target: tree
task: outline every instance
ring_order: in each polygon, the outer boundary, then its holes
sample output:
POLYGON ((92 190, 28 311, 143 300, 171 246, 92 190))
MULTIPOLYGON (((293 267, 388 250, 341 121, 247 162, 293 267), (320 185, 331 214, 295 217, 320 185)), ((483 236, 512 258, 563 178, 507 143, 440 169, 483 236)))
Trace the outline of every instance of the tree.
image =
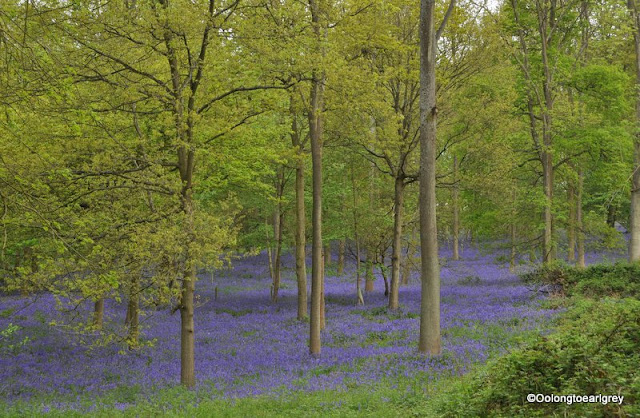
POLYGON ((638 6, 636 0, 627 0, 628 9, 632 19, 633 38, 635 55, 634 66, 636 74, 636 83, 635 81, 636 97, 635 131, 634 140, 634 164, 632 176, 630 228, 629 257, 629 261, 634 262, 640 260, 640 156, 640 54, 640 14, 638 10, 638 6))
POLYGON ((420 19, 420 145, 420 232, 421 254, 421 303, 419 352, 432 355, 441 355, 440 318, 440 280, 438 254, 436 211, 436 157, 437 153, 436 134, 437 109, 436 104, 436 47, 437 41, 455 5, 455 0, 452 0, 440 26, 436 32, 434 19, 435 11, 435 0, 421 0, 420 19))
MULTIPOLYGON (((310 103, 308 112, 310 136, 311 140, 313 198, 312 219, 312 273, 311 296, 310 329, 310 353, 315 356, 319 356, 321 351, 320 331, 321 327, 321 305, 324 297, 323 290, 323 284, 322 253, 323 249, 322 234, 322 159, 323 123, 325 76, 323 68, 319 66, 315 66, 312 73, 310 103)), ((327 29, 324 23, 323 16, 326 11, 319 0, 309 0, 309 5, 311 12, 313 33, 316 41, 315 46, 318 60, 324 57, 324 48, 321 43, 327 36, 327 29)))

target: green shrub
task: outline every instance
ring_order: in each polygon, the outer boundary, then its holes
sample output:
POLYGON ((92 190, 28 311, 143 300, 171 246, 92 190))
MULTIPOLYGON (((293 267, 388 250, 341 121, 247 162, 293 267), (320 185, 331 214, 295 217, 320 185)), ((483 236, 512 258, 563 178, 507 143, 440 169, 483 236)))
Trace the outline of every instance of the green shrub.
POLYGON ((580 269, 559 263, 554 263, 540 267, 533 271, 520 276, 526 283, 535 285, 546 286, 552 291, 570 296, 579 295, 596 298, 601 297, 640 297, 640 264, 620 262, 615 264, 597 264, 584 269, 580 269))
POLYGON ((440 415, 452 416, 640 416, 640 306, 640 301, 633 299, 604 299, 600 301, 580 300, 567 315, 555 334, 539 337, 528 345, 515 350, 468 377, 450 391, 437 398, 436 409, 440 415), (526 396, 531 393, 549 395, 624 395, 623 405, 614 404, 564 403, 529 403, 526 396))

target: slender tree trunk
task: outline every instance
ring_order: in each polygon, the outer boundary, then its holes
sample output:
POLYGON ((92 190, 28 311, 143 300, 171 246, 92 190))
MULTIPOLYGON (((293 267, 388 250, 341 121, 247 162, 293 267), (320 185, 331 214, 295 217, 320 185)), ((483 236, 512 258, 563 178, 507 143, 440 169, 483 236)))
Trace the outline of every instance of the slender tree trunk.
POLYGON ((390 291, 388 279, 386 275, 385 266, 385 261, 384 252, 381 252, 380 257, 380 263, 378 266, 381 274, 383 278, 384 286, 384 296, 388 298, 390 291))
POLYGON ((195 343, 194 310, 195 274, 195 268, 191 267, 185 273, 182 285, 181 302, 181 306, 180 310, 181 316, 181 383, 187 387, 195 387, 195 343))
POLYGON ((134 275, 131 280, 129 295, 128 309, 127 311, 129 332, 127 342, 130 350, 137 349, 139 345, 139 277, 134 275))
POLYGON ((325 258, 325 267, 328 266, 330 266, 331 262, 331 248, 330 244, 326 244, 324 248, 325 258))
POLYGON ((607 218, 606 222, 609 227, 613 228, 615 227, 616 219, 616 207, 612 201, 607 209, 607 218))
POLYGON ((568 208, 568 226, 567 230, 568 242, 568 261, 573 264, 576 260, 575 252, 576 242, 576 209, 577 205, 575 195, 575 187, 574 182, 571 178, 568 182, 567 192, 568 208))
POLYGON ((404 191, 405 185, 403 177, 396 177, 395 182, 394 209, 394 227, 393 234, 392 257, 392 270, 391 285, 389 301, 389 309, 394 310, 398 309, 399 305, 399 294, 400 276, 402 227, 404 215, 404 191))
MULTIPOLYGON (((364 304, 364 300, 361 289, 361 251, 358 226, 357 205, 358 200, 357 197, 357 190, 355 181, 354 168, 352 163, 351 168, 352 195, 353 197, 353 215, 354 237, 356 248, 356 290, 357 304, 359 305, 364 304)), ((344 264, 344 245, 341 253, 344 264)), ((340 242, 344 244, 344 239, 340 242)))
MULTIPOLYGON (((541 144, 538 132, 537 121, 538 117, 535 113, 532 89, 527 90, 527 102, 531 136, 535 147, 540 150, 539 155, 543 173, 543 189, 545 197, 545 202, 543 214, 544 228, 542 244, 542 255, 544 264, 550 262, 553 257, 552 204, 553 178, 553 172, 551 124, 552 124, 551 113, 553 107, 552 84, 552 71, 548 58, 548 27, 547 8, 537 9, 538 15, 538 29, 541 40, 541 54, 544 77, 543 84, 544 98, 538 100, 538 104, 542 109, 542 118, 543 136, 541 144), (539 14, 544 12, 544 16, 539 14)), ((532 73, 529 62, 529 52, 523 27, 518 11, 517 0, 510 0, 516 24, 518 25, 518 35, 522 56, 523 75, 528 83, 532 84, 535 82, 531 78, 532 73)), ((555 1, 549 7, 554 10, 551 14, 555 14, 555 1)), ((551 19, 551 25, 556 24, 555 19, 551 19)))
POLYGON ((548 40, 549 24, 553 30, 556 23, 553 18, 555 14, 556 1, 551 1, 549 8, 549 19, 547 19, 547 14, 538 17, 539 29, 541 40, 541 49, 542 63, 544 75, 543 85, 544 101, 544 106, 542 114, 543 126, 543 147, 542 151, 543 179, 543 186, 546 199, 544 210, 543 263, 553 262, 555 250, 555 244, 553 240, 553 218, 552 214, 553 192, 553 171, 552 136, 552 114, 554 102, 552 88, 553 81, 551 64, 548 57, 548 40))
MULTIPOLYGON (((191 191, 193 162, 186 169, 183 176, 183 191, 182 195, 184 212, 186 216, 185 228, 188 241, 186 252, 185 261, 185 269, 182 281, 180 303, 181 325, 181 384, 188 388, 193 388, 196 382, 195 373, 195 336, 194 313, 194 299, 196 275, 195 266, 192 247, 195 243, 195 237, 193 207, 191 191)), ((184 154, 190 154, 187 158, 193 161, 193 151, 189 151, 184 150, 184 154)))
POLYGON ((274 270, 273 293, 272 300, 277 303, 278 300, 279 290, 281 279, 281 260, 282 238, 282 216, 280 216, 278 220, 279 225, 277 235, 276 247, 275 251, 274 270))
POLYGON ((306 219, 304 193, 304 154, 301 143, 297 123, 297 117, 293 102, 293 98, 291 98, 290 111, 292 119, 292 144, 296 149, 297 154, 296 167, 295 192, 295 211, 296 215, 295 238, 295 246, 297 289, 297 320, 304 320, 308 314, 306 263, 306 219))
MULTIPOLYGON (((308 114, 310 131, 312 162, 312 174, 313 196, 312 221, 313 236, 312 241, 312 280, 310 326, 310 354, 318 357, 321 353, 320 333, 322 326, 322 305, 324 298, 323 288, 322 231, 322 159, 323 105, 325 77, 323 72, 317 68, 313 68, 311 92, 311 104, 308 114)), ((319 49, 323 39, 327 38, 326 29, 320 26, 320 11, 319 0, 308 0, 311 12, 313 30, 319 49)))
POLYGON ((510 266, 509 268, 512 273, 515 269, 516 259, 516 226, 515 222, 512 222, 510 227, 511 243, 510 262, 510 266))
POLYGON ((367 256, 365 262, 366 266, 365 279, 365 292, 372 292, 374 289, 374 272, 373 267, 374 263, 373 258, 373 251, 369 248, 366 249, 367 256))
POLYGON ((454 183, 452 193, 452 201, 453 223, 453 260, 459 260, 459 230, 460 226, 459 211, 459 196, 458 173, 458 163, 457 156, 453 155, 453 179, 454 183))
POLYGON ((321 274, 322 278, 321 285, 321 293, 322 295, 320 309, 320 327, 322 331, 326 328, 325 305, 325 268, 325 258, 323 253, 322 262, 322 270, 321 274))
POLYGON ((585 268, 585 236, 583 226, 583 213, 582 206, 583 184, 583 174, 581 169, 578 174, 578 186, 576 198, 576 216, 577 238, 577 251, 578 249, 577 267, 581 268, 585 268))
POLYGON ((345 252, 346 242, 346 241, 343 237, 339 242, 338 252, 337 273, 338 276, 342 276, 344 273, 345 252))
POLYGON ((103 325, 104 311, 104 298, 100 298, 95 302, 94 307, 94 313, 93 324, 96 329, 102 329, 103 325))
POLYGON ((420 215, 421 269, 421 298, 419 352, 432 355, 441 355, 440 315, 440 274, 439 270, 436 213, 436 122, 437 118, 436 97, 436 32, 434 24, 435 0, 421 0, 420 21, 420 179, 420 193, 419 197, 420 215))
POLYGON ((268 262, 269 272, 272 283, 271 287, 270 296, 273 297, 273 283, 275 280, 275 273, 273 255, 273 251, 271 245, 272 245, 271 240, 269 234, 269 223, 267 218, 265 218, 265 227, 267 243, 267 250, 268 262))
POLYGON ((401 283, 401 285, 408 285, 410 277, 411 270, 410 267, 410 261, 409 259, 410 255, 410 251, 409 246, 407 246, 407 250, 405 254, 405 256, 402 261, 401 283))
POLYGON ((414 257, 415 248, 412 243, 417 243, 417 235, 416 237, 417 232, 415 227, 411 227, 411 240, 407 243, 406 254, 404 261, 403 273, 402 278, 402 285, 408 285, 410 280, 411 271, 411 267, 414 257))
POLYGON ((517 202, 517 189, 515 183, 512 192, 512 201, 511 214, 510 231, 511 245, 510 262, 510 266, 509 268, 512 273, 515 270, 516 256, 516 238, 517 240, 516 231, 517 202))
MULTIPOLYGON (((181 315, 181 384, 188 388, 193 388, 196 382, 195 371, 195 337, 194 314, 194 299, 196 275, 195 255, 196 233, 194 224, 193 185, 195 161, 194 127, 195 123, 194 116, 197 112, 195 107, 197 92, 201 80, 212 23, 207 23, 204 29, 198 59, 195 65, 195 76, 187 85, 183 83, 178 54, 174 46, 176 32, 171 28, 166 20, 163 32, 165 48, 171 76, 172 110, 175 124, 176 138, 180 140, 177 150, 177 167, 181 182, 181 207, 184 217, 182 228, 184 251, 184 266, 180 298, 178 307, 181 315), (189 89, 188 99, 185 95, 185 88, 189 89)), ((209 5, 209 19, 213 21, 214 7, 214 2, 210 0, 209 5)), ((163 2, 164 9, 168 8, 168 2, 163 2)))
POLYGON ((633 26, 634 42, 636 81, 635 85, 636 89, 636 113, 634 143, 634 170, 632 176, 631 195, 630 218, 629 262, 633 262, 640 261, 640 15, 636 0, 628 0, 627 4, 634 23, 633 26))
POLYGON ((551 152, 543 152, 543 172, 544 192, 546 199, 544 210, 544 223, 543 246, 543 262, 546 263, 553 261, 553 250, 552 213, 552 193, 553 189, 552 172, 553 170, 551 152))
POLYGON ((356 255, 356 287, 357 305, 364 305, 364 300, 361 287, 361 273, 360 264, 361 250, 359 240, 356 231, 355 235, 356 255))
POLYGON ((281 277, 281 260, 282 238, 282 233, 283 219, 281 199, 282 199, 284 188, 284 169, 282 168, 278 170, 276 182, 276 193, 277 203, 275 208, 273 224, 275 243, 275 251, 273 265, 273 282, 272 301, 277 304, 281 277))
MULTIPOLYGON (((182 184, 181 196, 182 210, 185 216, 183 231, 185 238, 184 269, 182 282, 179 308, 181 317, 181 384, 188 388, 192 388, 196 385, 195 368, 195 336, 194 313, 194 299, 196 275, 194 253, 195 238, 194 215, 194 209, 192 193, 195 158, 195 151, 190 147, 183 145, 178 148, 178 167, 182 184)), ((175 105, 176 128, 186 144, 193 143, 192 119, 188 119, 186 133, 183 129, 183 122, 182 105, 177 99, 175 105)), ((179 92, 179 76, 176 64, 172 64, 174 90, 179 92)))

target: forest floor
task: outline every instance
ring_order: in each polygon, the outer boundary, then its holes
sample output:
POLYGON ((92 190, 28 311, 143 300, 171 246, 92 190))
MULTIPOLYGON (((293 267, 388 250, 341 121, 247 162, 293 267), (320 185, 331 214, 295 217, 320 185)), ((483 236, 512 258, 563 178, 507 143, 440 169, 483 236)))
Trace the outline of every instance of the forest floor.
MULTIPOLYGON (((21 328, 10 338, 30 340, 18 351, 0 351, 0 415, 38 415, 45 412, 66 415, 90 412, 107 417, 122 410, 125 415, 185 414, 206 416, 211 407, 220 415, 325 415, 327 411, 344 410, 338 415, 396 415, 426 394, 437 394, 438 388, 513 346, 530 335, 545 332, 558 310, 538 293, 529 289, 507 268, 498 252, 484 253, 466 247, 460 261, 452 261, 448 250, 441 251, 443 355, 434 359, 417 354, 420 289, 417 271, 408 285, 400 288, 401 309, 397 312, 387 312, 382 279, 377 275, 374 291, 365 294, 365 306, 356 306, 354 262, 349 260, 344 275, 337 277, 333 265, 326 270, 326 327, 322 335, 322 356, 316 360, 308 355, 308 323, 297 321, 294 261, 290 254, 283 257, 283 281, 278 304, 271 303, 269 295, 270 280, 266 254, 234 260, 232 269, 202 274, 197 285, 196 334, 196 369, 198 384, 196 391, 185 391, 177 385, 180 373, 179 314, 171 315, 168 309, 146 311, 142 319, 142 341, 149 345, 131 353, 120 344, 90 345, 99 337, 77 334, 58 326, 50 326, 50 321, 61 319, 53 296, 44 294, 31 299, 13 296, 0 296, 0 330, 11 323, 21 328)), ((122 333, 126 303, 110 300, 106 303, 105 329, 122 333)), ((89 302, 87 306, 63 315, 89 316, 89 302)))

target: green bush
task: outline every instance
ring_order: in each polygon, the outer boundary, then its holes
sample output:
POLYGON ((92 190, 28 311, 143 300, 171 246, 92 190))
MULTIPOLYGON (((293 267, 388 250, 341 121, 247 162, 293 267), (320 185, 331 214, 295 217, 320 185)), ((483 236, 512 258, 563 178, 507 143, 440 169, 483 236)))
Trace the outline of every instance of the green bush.
POLYGON ((565 319, 554 334, 540 337, 528 345, 517 349, 464 379, 449 392, 438 396, 436 408, 439 415, 454 416, 640 416, 640 311, 640 301, 633 299, 604 299, 600 301, 580 300, 566 315, 565 319), (623 395, 623 404, 555 403, 529 403, 526 398, 529 393, 551 395, 623 395))
POLYGON ((553 291, 569 296, 578 295, 596 298, 601 297, 640 297, 640 264, 620 262, 615 264, 597 264, 584 269, 580 269, 559 263, 542 266, 531 272, 523 274, 521 278, 528 284, 547 286, 553 291))

